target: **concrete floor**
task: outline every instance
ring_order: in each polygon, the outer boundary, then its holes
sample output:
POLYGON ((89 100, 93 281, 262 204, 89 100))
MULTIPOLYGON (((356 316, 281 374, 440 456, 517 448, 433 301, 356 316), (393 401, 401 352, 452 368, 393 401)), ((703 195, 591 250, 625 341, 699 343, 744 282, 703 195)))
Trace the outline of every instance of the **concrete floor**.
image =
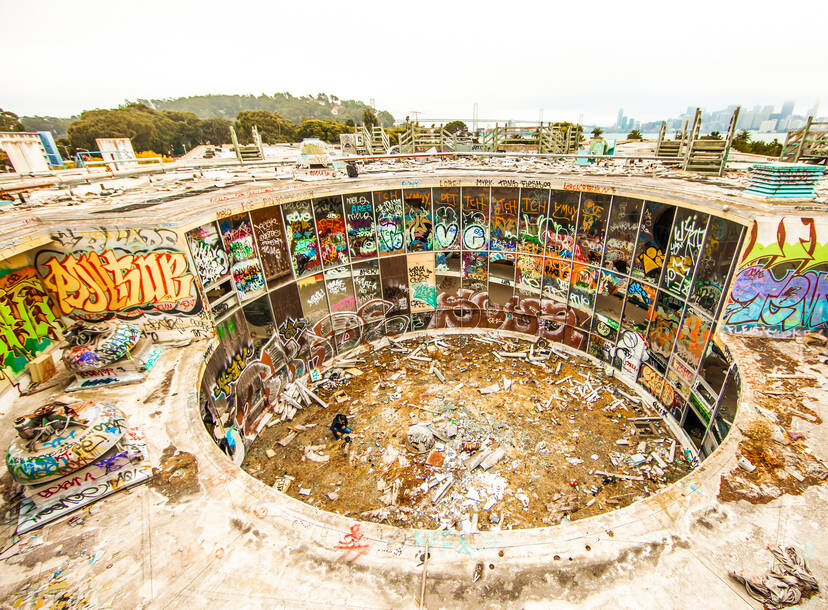
MULTIPOLYGON (((66 518, 22 537, 23 550, 0 563, 0 602, 36 604, 42 585, 87 593, 89 607, 138 608, 299 608, 312 607, 417 608, 423 573, 420 556, 427 545, 431 550, 425 587, 425 607, 704 608, 760 607, 726 573, 733 568, 757 577, 772 564, 767 544, 795 545, 803 552, 824 591, 801 607, 825 607, 828 602, 828 545, 821 526, 828 509, 826 485, 811 486, 800 495, 784 495, 767 503, 723 502, 718 498, 720 478, 746 476, 735 464, 737 445, 748 422, 759 417, 753 405, 756 393, 771 381, 744 340, 724 337, 744 374, 743 395, 735 427, 722 446, 695 471, 658 494, 613 513, 549 528, 461 536, 391 528, 325 513, 272 490, 234 466, 210 440, 197 415, 194 380, 207 345, 205 340, 180 349, 167 349, 144 384, 109 389, 105 394, 147 432, 153 465, 168 466, 173 449, 196 456, 181 477, 193 476, 195 493, 170 499, 159 486, 141 485, 105 499, 78 513, 85 522, 73 527, 66 518), (483 578, 472 584, 476 563, 484 564, 483 578)), ((823 418, 828 417, 828 372, 800 342, 773 341, 773 347, 801 363, 797 372, 815 376, 815 387, 798 392, 796 399, 823 418)), ((12 417, 59 394, 47 391, 17 400, 6 394, 0 418, 0 443, 10 442, 12 417)), ((814 456, 828 461, 828 435, 825 426, 795 420, 814 456)), ((74 396, 100 396, 92 390, 74 396)))

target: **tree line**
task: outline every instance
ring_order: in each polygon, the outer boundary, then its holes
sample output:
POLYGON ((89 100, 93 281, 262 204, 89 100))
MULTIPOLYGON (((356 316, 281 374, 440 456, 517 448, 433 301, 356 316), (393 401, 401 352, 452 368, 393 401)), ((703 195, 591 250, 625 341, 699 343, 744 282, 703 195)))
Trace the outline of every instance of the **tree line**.
MULTIPOLYGON (((332 94, 320 93, 315 95, 294 96, 287 92, 282 92, 271 95, 202 95, 167 99, 137 100, 159 110, 172 110, 192 112, 203 118, 222 118, 231 120, 237 117, 241 112, 258 110, 276 114, 296 124, 300 124, 306 119, 313 119, 345 123, 349 120, 359 124, 364 109, 370 107, 363 102, 356 100, 343 100, 332 94)), ((392 127, 395 118, 387 111, 381 111, 376 114, 379 121, 384 127, 392 127)))
MULTIPOLYGON (((143 103, 133 102, 115 109, 85 111, 67 126, 65 136, 56 140, 64 158, 71 158, 78 152, 97 150, 96 138, 126 137, 130 139, 136 152, 150 151, 169 156, 178 156, 201 144, 222 145, 232 143, 230 126, 233 125, 241 142, 246 143, 252 141, 252 126, 256 125, 264 143, 296 142, 306 138, 318 138, 331 143, 338 143, 340 134, 354 132, 355 122, 349 118, 343 121, 311 118, 305 118, 297 123, 274 112, 259 110, 244 110, 238 113, 234 122, 221 118, 202 119, 193 112, 154 109, 143 103)), ((48 123, 32 124, 13 113, 0 109, 0 131, 30 131, 49 130, 48 123)), ((359 119, 368 127, 380 124, 380 118, 369 108, 363 105, 359 119)))

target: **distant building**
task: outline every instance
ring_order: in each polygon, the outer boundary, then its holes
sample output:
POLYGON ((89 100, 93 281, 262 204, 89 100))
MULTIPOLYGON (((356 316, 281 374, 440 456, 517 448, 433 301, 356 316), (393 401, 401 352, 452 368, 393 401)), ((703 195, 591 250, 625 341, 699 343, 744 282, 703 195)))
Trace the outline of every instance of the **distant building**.
POLYGON ((759 132, 772 132, 776 131, 778 119, 769 119, 761 122, 759 128, 759 132))
POLYGON ((780 118, 784 118, 789 117, 793 114, 793 110, 795 105, 795 101, 787 101, 782 105, 781 114, 780 118))

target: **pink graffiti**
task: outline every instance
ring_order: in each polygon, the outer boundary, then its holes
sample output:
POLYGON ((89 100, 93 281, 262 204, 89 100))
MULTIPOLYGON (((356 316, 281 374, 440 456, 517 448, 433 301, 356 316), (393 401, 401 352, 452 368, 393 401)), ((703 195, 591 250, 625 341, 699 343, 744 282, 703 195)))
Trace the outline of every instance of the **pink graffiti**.
POLYGON ((550 341, 564 343, 573 347, 582 349, 585 345, 585 335, 575 327, 578 321, 576 312, 564 304, 548 299, 512 297, 502 306, 495 305, 489 301, 488 292, 475 292, 466 288, 462 288, 457 291, 457 295, 442 292, 437 299, 437 310, 431 320, 429 328, 488 328, 521 332, 539 336, 550 341))

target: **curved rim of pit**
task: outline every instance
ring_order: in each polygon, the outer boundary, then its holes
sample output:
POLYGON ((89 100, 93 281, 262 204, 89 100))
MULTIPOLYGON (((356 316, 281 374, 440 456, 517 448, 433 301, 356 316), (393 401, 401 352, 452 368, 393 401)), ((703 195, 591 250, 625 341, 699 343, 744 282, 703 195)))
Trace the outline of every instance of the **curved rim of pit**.
MULTIPOLYGON (((654 493, 619 509, 573 521, 562 522, 557 525, 506 530, 490 530, 470 534, 400 527, 355 519, 314 507, 268 486, 236 465, 211 439, 200 418, 196 390, 190 393, 187 403, 188 432, 198 447, 199 460, 206 457, 212 477, 208 478, 210 486, 225 486, 235 511, 239 508, 236 493, 257 505, 243 507, 259 519, 278 527, 285 525, 303 531, 303 540, 314 543, 315 551, 330 558, 340 557, 343 551, 336 544, 357 525, 362 538, 371 544, 402 549, 442 548, 477 557, 496 556, 498 551, 509 548, 511 560, 533 561, 540 553, 597 558, 595 545, 601 541, 613 541, 614 545, 634 543, 638 545, 672 538, 675 522, 693 509, 701 508, 718 494, 719 475, 736 465, 735 435, 728 434, 716 450, 685 476, 654 493), (615 530, 623 530, 623 536, 616 536, 615 530)), ((452 334, 488 334, 491 329, 437 329, 414 331, 396 336, 401 340, 425 336, 452 334)), ((601 364, 607 364, 588 354, 561 344, 554 344, 558 348, 601 364)), ((532 341, 535 336, 513 331, 496 331, 503 335, 532 341)), ((211 348, 204 354, 196 382, 196 389, 200 384, 211 348)), ((634 385, 628 387, 650 402, 656 399, 634 385)), ((744 417, 739 408, 745 397, 740 394, 734 426, 744 417)), ((360 561, 370 562, 385 559, 378 554, 372 558, 365 554, 360 561)))

